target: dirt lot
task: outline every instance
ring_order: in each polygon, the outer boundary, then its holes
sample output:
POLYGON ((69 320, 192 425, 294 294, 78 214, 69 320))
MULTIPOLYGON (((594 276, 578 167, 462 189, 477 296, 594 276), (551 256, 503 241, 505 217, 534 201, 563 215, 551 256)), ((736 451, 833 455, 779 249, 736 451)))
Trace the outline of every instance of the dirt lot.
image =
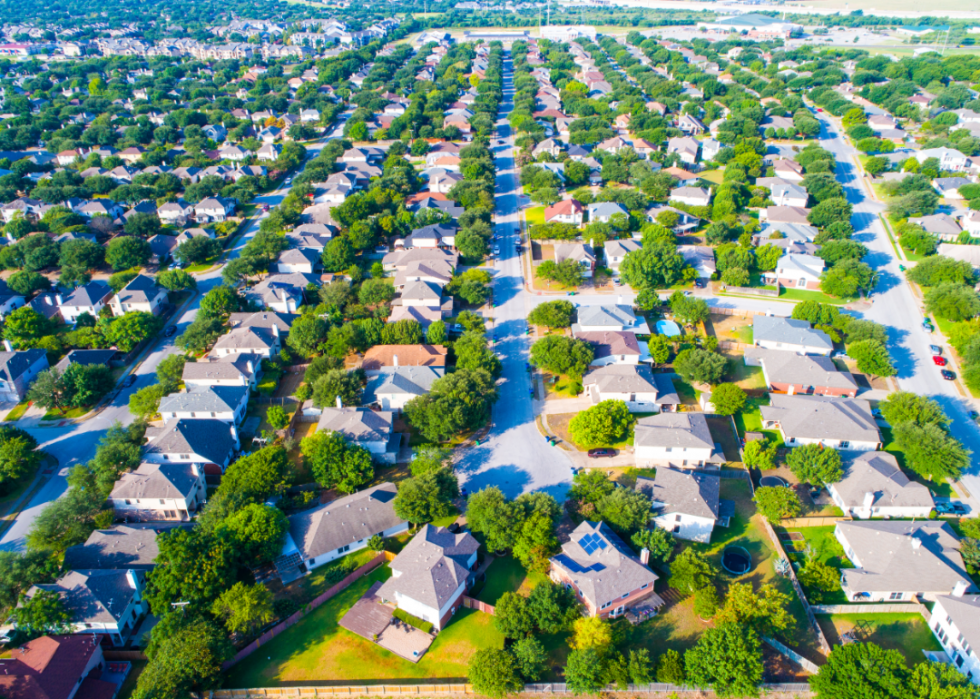
POLYGON ((745 344, 751 344, 752 340, 751 330, 753 322, 753 317, 747 316, 711 314, 706 324, 706 330, 709 335, 713 335, 721 341, 738 342, 745 344))

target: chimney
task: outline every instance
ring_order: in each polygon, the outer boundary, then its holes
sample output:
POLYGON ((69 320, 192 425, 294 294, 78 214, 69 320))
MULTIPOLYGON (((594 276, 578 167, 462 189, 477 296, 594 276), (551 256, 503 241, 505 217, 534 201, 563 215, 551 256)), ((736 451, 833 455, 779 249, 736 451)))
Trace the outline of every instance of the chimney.
POLYGON ((255 369, 254 368, 254 363, 251 359, 246 362, 247 369, 250 374, 254 374, 255 369))
POLYGON ((336 398, 336 407, 337 409, 341 409, 343 408, 341 396, 338 395, 336 398))
POLYGON ((55 294, 55 299, 59 307, 64 304, 63 303, 63 298, 61 294, 55 294))
POLYGON ((617 304, 622 305, 624 302, 624 297, 621 295, 619 295, 617 299, 617 304))
POLYGON ((918 551, 921 547, 922 543, 921 539, 915 536, 911 536, 911 544, 914 551, 918 551))
POLYGON ((135 571, 130 569, 126 571, 126 576, 130 586, 135 590, 140 590, 139 582, 135 571))
POLYGON ((969 582, 962 580, 958 580, 955 584, 952 591, 952 596, 957 597, 963 597, 964 595, 971 586, 969 582))
POLYGON ((393 366, 397 368, 399 366, 397 353, 396 355, 395 353, 393 356, 393 366))
POLYGON ((235 443, 237 449, 239 442, 239 438, 238 434, 237 429, 234 423, 231 423, 229 427, 230 427, 230 434, 235 443))
POLYGON ((640 553, 640 560, 641 564, 645 565, 649 565, 650 553, 649 549, 643 548, 640 553))
POLYGON ((870 517, 871 510, 874 500, 875 496, 873 492, 869 491, 865 493, 863 500, 863 508, 868 512, 870 517))
POLYGON ((8 352, 12 352, 13 350, 12 346, 9 340, 5 339, 3 341, 3 345, 6 351, 8 352))
POLYGON ((279 334, 279 329, 277 325, 276 324, 272 324, 271 326, 271 330, 274 337, 278 338, 280 333, 279 334))

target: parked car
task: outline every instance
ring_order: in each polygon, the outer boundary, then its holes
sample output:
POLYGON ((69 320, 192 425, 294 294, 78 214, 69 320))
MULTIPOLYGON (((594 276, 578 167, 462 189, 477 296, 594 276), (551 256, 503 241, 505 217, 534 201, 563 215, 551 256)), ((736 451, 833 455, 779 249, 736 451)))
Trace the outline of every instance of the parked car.
POLYGON ((832 358, 839 359, 844 359, 849 358, 845 350, 840 350, 832 353, 832 358))
POLYGON ((930 350, 934 356, 938 356, 942 355, 942 351, 943 352, 941 347, 936 345, 930 345, 930 350))
POLYGON ((942 377, 946 380, 951 381, 955 379, 955 374, 951 371, 943 369, 941 372, 942 377))
POLYGON ((946 366, 947 361, 944 357, 940 356, 933 356, 932 358, 934 362, 937 366, 946 366))
POLYGON ((453 333, 462 334, 465 329, 461 324, 454 324, 449 327, 449 332, 453 333))
POLYGON ((495 245, 493 249, 493 253, 496 257, 500 255, 500 249, 499 245, 495 245))
POLYGON ((597 449, 592 449, 588 451, 589 458, 597 458, 612 457, 616 455, 617 451, 613 449, 608 449, 601 448, 597 449))
POLYGON ((124 380, 122 384, 124 388, 131 387, 137 380, 137 376, 134 374, 129 374, 124 380))
POLYGON ((940 503, 936 503, 935 508, 936 512, 942 514, 950 514, 963 515, 967 514, 967 508, 962 503, 949 501, 951 502, 940 503))
POLYGON ((931 333, 934 331, 934 327, 930 319, 926 318, 923 322, 923 327, 927 332, 931 333))
POLYGON ((167 338, 171 337, 175 334, 177 330, 177 326, 172 325, 167 327, 164 333, 167 338))
POLYGON ((706 284, 705 285, 705 280, 701 278, 697 278, 694 280, 694 284, 696 288, 705 288, 706 284))

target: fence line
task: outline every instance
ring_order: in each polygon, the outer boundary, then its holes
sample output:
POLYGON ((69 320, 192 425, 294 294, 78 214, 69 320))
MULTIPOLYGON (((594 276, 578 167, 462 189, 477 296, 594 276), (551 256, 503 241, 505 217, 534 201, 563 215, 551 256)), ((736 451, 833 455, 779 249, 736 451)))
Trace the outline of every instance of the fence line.
POLYGON ((102 651, 106 661, 144 661, 148 659, 142 651, 128 650, 107 650, 102 651))
POLYGON ((856 604, 834 605, 813 605, 812 609, 817 614, 825 615, 842 614, 865 614, 888 613, 920 613, 927 621, 931 618, 931 614, 926 606, 916 602, 911 603, 881 604, 856 604))
POLYGON ((765 642, 771 646, 783 655, 789 658, 798 664, 813 675, 819 673, 819 667, 807 658, 774 639, 769 637, 764 637, 765 642))
POLYGON ((733 308, 711 307, 709 315, 734 315, 748 317, 759 315, 767 315, 764 311, 749 310, 745 309, 733 308))
POLYGON ((810 517, 787 518, 780 521, 780 527, 785 529, 794 528, 803 528, 821 526, 830 526, 835 525, 841 521, 851 521, 851 518, 842 516, 835 517, 821 516, 814 516, 810 517))
POLYGON ((362 577, 380 566, 388 560, 386 552, 382 552, 347 576, 289 617, 265 632, 261 636, 244 647, 230 660, 223 663, 222 669, 226 670, 249 656, 261 647, 289 628, 330 599, 362 577))
POLYGON ((464 595, 462 599, 463 606, 467 608, 472 609, 491 615, 495 615, 495 608, 494 606, 473 598, 464 595))
POLYGON ((754 346, 742 343, 727 341, 720 341, 718 344, 718 348, 724 350, 743 351, 754 346))

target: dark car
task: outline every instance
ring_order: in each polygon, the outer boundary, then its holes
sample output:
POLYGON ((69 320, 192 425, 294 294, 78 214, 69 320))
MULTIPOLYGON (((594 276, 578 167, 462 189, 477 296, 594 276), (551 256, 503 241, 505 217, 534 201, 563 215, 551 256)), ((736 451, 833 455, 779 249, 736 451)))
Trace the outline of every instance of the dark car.
POLYGON ((175 334, 177 330, 177 326, 171 325, 173 326, 168 326, 165 331, 165 337, 171 337, 175 334))
POLYGON ((129 374, 124 380, 122 385, 125 388, 131 387, 137 380, 137 376, 134 374, 129 374))
POLYGON ((946 380, 951 381, 955 379, 955 376, 953 372, 948 370, 941 370, 942 377, 946 380))
POLYGON ((694 284, 696 288, 705 288, 705 282, 702 278, 698 278, 694 280, 694 284))
POLYGON ((612 457, 616 455, 617 451, 613 449, 603 449, 592 449, 588 451, 589 458, 595 458, 612 457))

